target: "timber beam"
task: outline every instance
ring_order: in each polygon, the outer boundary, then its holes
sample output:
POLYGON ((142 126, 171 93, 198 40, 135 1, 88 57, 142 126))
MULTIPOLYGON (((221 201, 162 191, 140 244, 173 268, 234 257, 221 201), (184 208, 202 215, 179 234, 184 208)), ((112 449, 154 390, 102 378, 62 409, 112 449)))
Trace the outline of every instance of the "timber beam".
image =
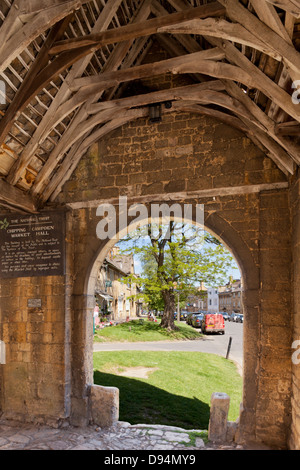
POLYGON ((33 197, 25 193, 21 190, 11 185, 2 179, 0 179, 0 205, 2 204, 14 210, 19 210, 23 211, 27 213, 36 213, 37 209, 35 201, 33 197))
POLYGON ((151 19, 138 23, 134 23, 114 29, 109 30, 99 33, 77 38, 60 41, 53 45, 49 52, 49 54, 55 55, 64 52, 83 47, 88 46, 96 50, 106 45, 112 44, 140 37, 149 36, 157 33, 158 29, 165 26, 169 26, 190 20, 196 18, 204 18, 224 15, 227 11, 218 1, 210 4, 204 5, 156 18, 151 19))

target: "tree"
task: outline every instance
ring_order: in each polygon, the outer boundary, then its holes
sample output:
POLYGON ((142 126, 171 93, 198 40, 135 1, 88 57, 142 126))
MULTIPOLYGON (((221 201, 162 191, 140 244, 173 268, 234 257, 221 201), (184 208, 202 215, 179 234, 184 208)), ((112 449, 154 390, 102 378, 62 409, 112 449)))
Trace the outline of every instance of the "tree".
POLYGON ((142 266, 142 273, 140 277, 133 275, 126 277, 125 281, 131 280, 141 288, 143 296, 151 306, 163 311, 161 327, 171 329, 175 329, 174 313, 176 309, 176 302, 179 294, 182 301, 189 295, 197 291, 201 282, 211 285, 223 285, 227 276, 228 269, 234 265, 234 261, 231 255, 216 238, 195 226, 170 221, 167 225, 148 225, 140 228, 118 243, 121 248, 125 245, 124 253, 133 253, 139 256, 142 266))

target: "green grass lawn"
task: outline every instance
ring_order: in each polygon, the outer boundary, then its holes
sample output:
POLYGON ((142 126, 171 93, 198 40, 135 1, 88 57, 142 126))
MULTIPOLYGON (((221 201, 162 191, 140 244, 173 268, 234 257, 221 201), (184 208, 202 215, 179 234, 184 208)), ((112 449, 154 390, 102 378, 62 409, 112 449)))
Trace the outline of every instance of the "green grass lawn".
POLYGON ((225 392, 231 397, 229 417, 229 421, 235 421, 239 415, 239 407, 242 400, 242 379, 238 373, 235 365, 230 361, 216 355, 193 352, 158 352, 123 351, 119 352, 94 352, 94 384, 117 387, 120 391, 120 420, 135 424, 162 424, 182 427, 186 429, 208 429, 211 396, 213 392, 225 392), (148 378, 137 378, 119 375, 128 368, 141 368, 153 368, 148 378))
POLYGON ((179 329, 175 331, 170 331, 160 328, 160 320, 157 323, 146 320, 133 320, 133 321, 122 323, 118 325, 95 330, 94 341, 99 342, 105 342, 109 341, 114 342, 130 342, 153 341, 185 340, 201 339, 201 335, 198 331, 185 323, 181 322, 174 322, 179 329))

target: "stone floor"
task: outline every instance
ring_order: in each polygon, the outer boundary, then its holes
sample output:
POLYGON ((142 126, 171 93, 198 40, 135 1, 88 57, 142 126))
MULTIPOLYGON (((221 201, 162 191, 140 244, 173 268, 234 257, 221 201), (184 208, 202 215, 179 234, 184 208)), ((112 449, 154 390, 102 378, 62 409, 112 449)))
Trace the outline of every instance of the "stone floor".
POLYGON ((0 450, 103 450, 110 451, 139 450, 146 451, 150 450, 161 451, 191 451, 220 449, 221 450, 243 449, 244 447, 224 444, 216 446, 205 443, 199 435, 203 431, 197 431, 192 438, 191 432, 179 428, 156 425, 131 425, 122 421, 110 429, 100 429, 95 426, 90 426, 86 428, 68 427, 56 429, 46 426, 19 423, 0 419, 0 450))

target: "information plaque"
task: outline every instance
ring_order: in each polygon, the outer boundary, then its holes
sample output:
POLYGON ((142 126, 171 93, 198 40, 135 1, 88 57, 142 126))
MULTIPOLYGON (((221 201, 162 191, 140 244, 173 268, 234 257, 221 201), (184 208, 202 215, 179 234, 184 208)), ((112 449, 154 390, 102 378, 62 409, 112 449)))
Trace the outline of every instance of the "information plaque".
POLYGON ((65 275, 65 214, 61 212, 52 212, 50 213, 43 213, 36 215, 27 215, 13 214, 0 216, 0 278, 9 278, 24 277, 65 275))

